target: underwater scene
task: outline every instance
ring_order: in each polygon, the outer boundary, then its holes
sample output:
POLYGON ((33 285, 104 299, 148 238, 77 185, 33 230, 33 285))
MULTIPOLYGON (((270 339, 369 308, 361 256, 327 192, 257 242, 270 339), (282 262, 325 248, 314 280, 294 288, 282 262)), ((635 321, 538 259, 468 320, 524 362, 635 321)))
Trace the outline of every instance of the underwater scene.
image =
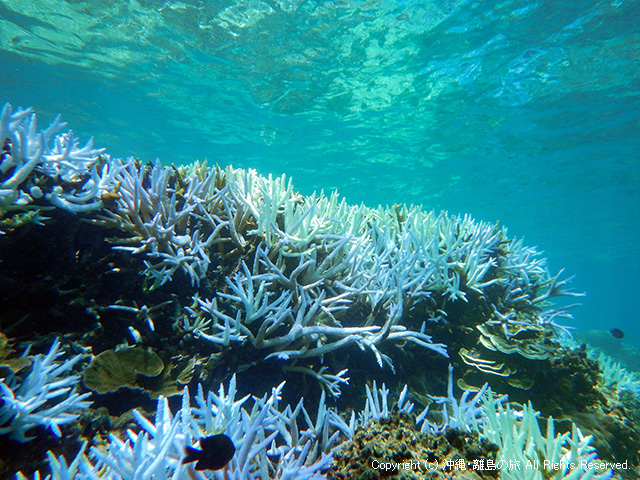
POLYGON ((640 478, 640 135, 640 5, 639 1, 397 0, 0 0, 0 478, 27 480, 254 480, 438 479, 571 480, 640 478))

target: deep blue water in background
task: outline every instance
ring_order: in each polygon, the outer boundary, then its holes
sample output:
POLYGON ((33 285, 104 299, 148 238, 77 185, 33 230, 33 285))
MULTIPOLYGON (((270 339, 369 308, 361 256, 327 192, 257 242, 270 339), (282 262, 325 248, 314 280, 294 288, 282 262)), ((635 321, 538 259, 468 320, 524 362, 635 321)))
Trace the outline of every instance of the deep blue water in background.
POLYGON ((625 340, 640 345, 640 80, 640 3, 636 1, 527 2, 519 1, 314 1, 294 0, 194 1, 0 0, 0 101, 35 108, 43 125, 60 112, 80 138, 92 136, 113 155, 184 164, 199 159, 292 176, 298 191, 338 189, 351 203, 412 203, 505 224, 511 233, 544 250, 553 272, 565 266, 577 289, 588 292, 572 323, 581 329, 620 327, 628 333, 625 340))

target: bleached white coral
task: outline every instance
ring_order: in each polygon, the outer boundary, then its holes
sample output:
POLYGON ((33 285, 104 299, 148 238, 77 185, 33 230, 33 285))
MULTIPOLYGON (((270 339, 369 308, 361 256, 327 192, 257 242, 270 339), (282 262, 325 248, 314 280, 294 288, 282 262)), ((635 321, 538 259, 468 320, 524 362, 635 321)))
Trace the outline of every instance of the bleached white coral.
MULTIPOLYGON (((386 387, 367 389, 367 407, 357 416, 352 412, 350 422, 345 421, 333 408, 326 408, 324 393, 318 405, 316 420, 312 420, 301 399, 295 407, 279 405, 283 383, 261 398, 247 396, 237 399, 235 375, 226 389, 222 385, 217 393, 204 391, 200 387, 192 406, 187 388, 183 392, 181 408, 175 412, 170 409, 166 398, 159 397, 155 417, 151 420, 136 411, 134 415, 141 431, 128 430, 124 439, 112 434, 104 446, 94 446, 86 453, 84 446, 71 463, 50 453, 48 459, 55 480, 121 480, 136 479, 173 480, 274 479, 320 480, 332 461, 332 455, 354 436, 355 430, 390 416, 389 391, 386 387), (236 453, 226 468, 219 471, 194 472, 190 466, 181 464, 185 446, 195 445, 200 438, 221 432, 229 436, 237 447, 236 453)), ((500 478, 511 480, 579 480, 611 478, 611 470, 599 471, 584 466, 597 461, 596 451, 590 445, 591 438, 583 436, 575 424, 571 433, 555 434, 553 420, 548 418, 546 433, 542 435, 538 422, 538 414, 529 405, 520 411, 505 404, 504 398, 497 400, 490 390, 480 395, 466 391, 460 400, 454 398, 451 387, 442 410, 454 408, 452 413, 430 433, 440 434, 450 427, 479 433, 499 447, 496 466, 500 471, 500 478), (555 464, 557 469, 546 467, 545 461, 555 464), (456 415, 454 405, 459 407, 456 415)), ((407 387, 400 394, 394 412, 411 413, 414 405, 407 400, 407 387)))
POLYGON ((422 424, 421 429, 421 433, 440 433, 450 428, 458 429, 464 431, 477 431, 480 425, 484 422, 485 414, 481 406, 481 400, 488 388, 488 384, 485 384, 479 391, 474 393, 469 389, 465 390, 459 400, 454 396, 453 367, 449 364, 448 376, 447 397, 434 396, 430 396, 436 405, 441 405, 440 417, 440 423, 432 422, 427 418, 431 407, 427 406, 423 411, 416 419, 416 425, 422 424))
MULTIPOLYGON (((279 405, 283 384, 276 387, 270 393, 260 398, 246 396, 236 400, 235 375, 230 381, 227 392, 222 385, 218 394, 199 389, 196 399, 196 406, 191 406, 188 389, 184 389, 181 408, 176 412, 172 412, 165 397, 159 397, 154 419, 148 419, 138 411, 134 411, 134 417, 140 428, 139 432, 128 430, 124 439, 113 434, 109 436, 105 446, 94 446, 87 452, 81 450, 75 460, 68 464, 64 458, 49 454, 49 463, 56 479, 95 480, 101 479, 118 480, 169 480, 212 479, 249 480, 321 479, 320 471, 329 465, 332 457, 327 453, 336 438, 329 435, 329 423, 319 414, 316 422, 312 422, 301 401, 295 408, 287 407, 281 410, 279 405), (181 464, 185 446, 195 445, 200 438, 222 432, 230 437, 236 446, 236 452, 224 471, 210 471, 195 473, 190 465, 181 464)), ((320 412, 325 408, 321 401, 320 412)), ((34 478, 41 478, 37 472, 34 478)))
POLYGON ((126 160, 112 159, 105 167, 101 177, 110 179, 107 184, 117 185, 112 193, 114 200, 111 208, 103 210, 94 222, 105 227, 116 228, 127 234, 114 248, 145 255, 145 274, 153 280, 153 287, 158 287, 171 280, 176 271, 180 270, 188 274, 193 285, 197 285, 206 274, 210 261, 208 249, 220 240, 221 229, 230 225, 227 221, 221 219, 212 212, 213 204, 222 204, 220 197, 225 193, 213 188, 217 175, 213 169, 203 180, 194 174, 179 180, 181 187, 172 184, 178 181, 173 170, 161 166, 159 162, 150 167, 142 167, 133 159, 126 160))
POLYGON ((601 352, 595 357, 601 369, 603 382, 606 387, 618 390, 626 390, 640 396, 640 379, 637 374, 626 369, 620 363, 616 361, 611 357, 601 352))
POLYGON ((553 417, 548 417, 546 424, 546 434, 542 434, 539 424, 539 413, 534 410, 530 404, 519 411, 501 401, 497 401, 490 389, 483 402, 483 409, 487 419, 478 428, 479 433, 500 448, 496 462, 501 471, 501 478, 508 480, 541 480, 545 479, 562 480, 579 480, 612 478, 611 469, 596 470, 593 463, 598 461, 596 451, 590 444, 592 437, 583 435, 579 428, 573 423, 572 431, 561 434, 555 434, 553 417))
MULTIPOLYGON (((372 325, 348 327, 342 326, 330 313, 341 308, 342 302, 347 297, 338 295, 330 299, 326 299, 326 290, 310 288, 298 285, 293 292, 285 290, 278 296, 268 289, 271 284, 279 282, 284 273, 269 261, 265 253, 262 265, 267 265, 268 272, 258 269, 260 263, 254 264, 255 271, 251 272, 243 262, 243 272, 236 272, 233 282, 228 280, 231 291, 236 294, 219 294, 220 298, 229 301, 234 307, 235 316, 226 313, 216 298, 209 300, 197 299, 197 307, 188 309, 189 314, 184 320, 184 329, 218 345, 228 346, 232 342, 249 342, 255 349, 272 349, 264 358, 276 358, 285 361, 323 356, 349 345, 357 345, 363 350, 370 350, 375 356, 380 367, 386 364, 393 369, 393 363, 389 356, 380 351, 380 345, 387 343, 411 342, 446 356, 445 345, 432 342, 431 337, 422 332, 411 331, 399 324, 402 314, 402 303, 391 306, 388 319, 384 325, 372 325), (204 320, 202 316, 211 317, 204 320), (294 294, 297 301, 292 300, 294 294)), ((287 369, 313 374, 334 395, 338 396, 340 380, 334 374, 332 382, 326 373, 312 371, 307 367, 287 365, 287 369)), ((286 281, 296 276, 295 269, 286 281)))
POLYGON ((39 426, 49 429, 57 436, 61 436, 60 426, 71 422, 79 416, 79 410, 86 408, 91 404, 87 399, 91 394, 80 394, 75 391, 80 377, 69 373, 75 363, 80 360, 81 356, 76 356, 61 363, 57 359, 64 354, 60 349, 60 343, 56 339, 47 354, 30 357, 32 362, 29 372, 23 376, 17 373, 12 373, 6 378, 0 380, 0 435, 7 435, 13 440, 26 443, 36 437, 27 436, 32 429, 39 426))
MULTIPOLYGON (((442 406, 440 412, 429 412, 429 407, 416 417, 416 425, 420 427, 422 433, 441 434, 449 429, 456 429, 477 433, 499 447, 497 458, 493 468, 500 470, 500 478, 510 480, 583 480, 612 478, 612 471, 608 468, 593 468, 599 462, 595 449, 590 445, 591 437, 583 435, 576 425, 572 424, 572 431, 561 434, 555 434, 553 417, 546 420, 546 431, 543 435, 539 423, 539 414, 529 404, 522 409, 516 409, 506 403, 506 397, 497 398, 486 384, 479 392, 465 390, 459 400, 453 393, 453 381, 452 370, 450 366, 447 397, 431 396, 435 403, 442 406), (440 421, 432 421, 427 418, 428 413, 437 413, 440 421)), ((378 390, 374 382, 373 389, 366 388, 367 398, 365 410, 360 413, 356 422, 353 415, 349 424, 330 411, 331 422, 348 438, 353 438, 356 430, 367 426, 370 422, 388 418, 390 414, 389 401, 389 390, 383 386, 378 390)), ((397 401, 397 411, 410 413, 414 405, 406 400, 406 385, 397 401)))
POLYGON ((11 105, 6 103, 0 115, 0 153, 0 217, 6 212, 34 209, 33 202, 43 198, 53 205, 75 213, 94 210, 102 206, 99 196, 99 179, 95 166, 99 154, 105 149, 94 149, 92 138, 82 148, 72 132, 55 135, 67 125, 58 116, 47 129, 38 131, 36 116, 31 109, 18 109, 14 112, 11 105), (53 187, 44 187, 43 178, 54 179, 53 187))

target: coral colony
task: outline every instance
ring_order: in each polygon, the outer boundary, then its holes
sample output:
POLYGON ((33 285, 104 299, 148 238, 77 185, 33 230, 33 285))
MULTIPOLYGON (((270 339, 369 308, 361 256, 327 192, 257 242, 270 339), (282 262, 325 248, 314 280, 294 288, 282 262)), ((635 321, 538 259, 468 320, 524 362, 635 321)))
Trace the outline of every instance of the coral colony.
POLYGON ((62 363, 55 362, 62 354, 59 350, 59 342, 55 341, 46 357, 42 355, 33 357, 30 372, 22 380, 12 373, 0 382, 2 404, 0 410, 0 435, 8 435, 11 439, 21 442, 29 442, 34 436, 26 436, 34 427, 41 426, 50 429, 57 438, 61 436, 60 426, 68 423, 78 418, 78 411, 92 404, 87 399, 91 394, 76 394, 76 385, 80 377, 67 374, 81 357, 77 356, 62 363))
MULTIPOLYGON (((370 358, 375 368, 392 370, 405 351, 446 364, 448 358, 468 371, 523 390, 531 387, 534 375, 514 366, 513 357, 537 365, 553 357, 570 333, 557 320, 570 316, 565 309, 552 309, 552 297, 577 295, 566 287, 568 280, 548 273, 544 259, 496 225, 402 206, 372 208, 349 205, 336 194, 303 196, 295 192, 290 179, 259 176, 254 170, 212 167, 197 163, 183 168, 108 157, 90 141, 83 147, 58 118, 45 130, 38 130, 34 112, 5 105, 0 120, 0 139, 4 140, 0 168, 0 235, 8 236, 31 224, 46 229, 54 212, 62 210, 117 235, 109 240, 121 255, 132 254, 145 281, 145 292, 156 292, 178 281, 190 286, 189 296, 153 305, 111 305, 106 308, 137 318, 129 327, 129 343, 145 346, 147 335, 158 329, 153 313, 176 301, 180 303, 173 329, 221 353, 242 345, 254 352, 253 356, 278 366, 287 374, 306 375, 323 388, 314 421, 302 400, 291 406, 282 404, 283 383, 264 396, 237 398, 236 375, 216 394, 199 386, 181 387, 182 407, 173 412, 165 395, 159 395, 154 419, 134 410, 137 426, 82 447, 74 460, 48 452, 49 479, 301 479, 342 478, 332 461, 362 430, 396 417, 409 419, 417 435, 446 435, 448 431, 467 432, 492 442, 498 452, 492 459, 506 479, 570 479, 611 478, 611 465, 599 461, 588 437, 574 424, 570 432, 555 434, 551 417, 542 435, 534 408, 510 406, 483 382, 473 387, 471 374, 457 382, 464 389, 460 401, 454 395, 453 372, 449 369, 447 397, 431 397, 432 405, 415 417, 410 389, 404 388, 391 408, 390 389, 366 386, 366 408, 349 419, 325 404, 330 397, 339 397, 349 382, 349 357, 370 358), (199 439, 222 433, 230 437, 237 450, 222 470, 197 472, 181 462, 186 446, 197 448, 199 439), (434 332, 456 328, 453 310, 464 304, 483 304, 479 322, 463 326, 477 344, 453 345, 434 340, 434 332), (215 288, 200 288, 215 276, 222 279, 215 288), (339 363, 327 361, 349 351, 339 363)), ((23 356, 31 365, 1 379, 0 434, 22 443, 32 439, 34 426, 50 429, 54 435, 90 406, 89 393, 79 394, 80 355, 60 362, 60 345, 56 340, 47 355, 23 356)), ((125 343, 116 349, 131 358, 154 353, 125 343)), ((407 468, 383 456, 372 469, 407 468)), ((426 458, 415 458, 411 468, 423 468, 426 458)), ((605 363, 605 369, 620 377, 620 371, 605 363)), ((85 387, 93 388, 87 372, 85 387)), ((244 358, 234 358, 238 369, 244 358)), ((474 470, 482 459, 473 459, 474 470)))

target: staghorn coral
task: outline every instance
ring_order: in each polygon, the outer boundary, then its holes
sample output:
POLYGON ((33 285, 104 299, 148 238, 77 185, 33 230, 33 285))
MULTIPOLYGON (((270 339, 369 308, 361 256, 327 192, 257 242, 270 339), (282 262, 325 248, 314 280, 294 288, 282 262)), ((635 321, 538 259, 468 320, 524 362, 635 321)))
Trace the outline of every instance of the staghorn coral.
POLYGON ((593 467, 597 462, 596 450, 590 445, 591 437, 583 435, 578 427, 573 424, 571 433, 555 434, 553 417, 547 418, 546 435, 542 435, 538 422, 538 412, 532 409, 530 404, 521 410, 517 410, 496 401, 491 392, 484 401, 484 410, 486 414, 486 420, 479 430, 482 436, 499 446, 497 461, 509 466, 502 471, 501 478, 519 480, 523 478, 542 479, 546 478, 567 479, 612 478, 612 471, 604 465, 599 469, 593 467))
POLYGON ((626 369, 621 364, 601 351, 596 355, 592 356, 598 363, 601 369, 602 375, 602 382, 605 387, 620 391, 628 391, 640 397, 640 380, 637 374, 626 369))
POLYGON ((27 222, 42 222, 43 218, 38 211, 52 207, 41 206, 40 200, 45 199, 48 204, 74 213, 85 212, 101 208, 100 190, 105 187, 98 175, 96 165, 100 153, 105 149, 93 149, 93 138, 83 147, 79 147, 79 142, 71 132, 55 135, 67 125, 58 116, 48 128, 38 131, 36 116, 31 109, 18 108, 15 112, 7 102, 0 113, 0 142, 3 146, 3 150, 0 154, 0 218, 11 214, 10 219, 4 219, 0 226, 5 229, 15 228, 27 222))
MULTIPOLYGON (((336 437, 329 437, 326 432, 330 425, 320 414, 316 422, 312 422, 301 401, 295 408, 287 407, 281 410, 279 403, 283 384, 273 388, 270 394, 260 398, 246 396, 237 400, 234 375, 226 389, 222 385, 217 395, 212 392, 205 393, 200 387, 192 406, 188 389, 184 389, 181 408, 176 412, 172 412, 165 397, 159 397, 154 418, 150 420, 138 411, 133 412, 140 431, 127 430, 125 440, 111 433, 104 445, 96 445, 87 450, 83 447, 74 460, 69 463, 64 458, 49 454, 49 464, 55 478, 82 479, 159 479, 223 478, 237 480, 249 478, 258 479, 320 479, 319 472, 331 462, 331 456, 323 452, 329 450, 336 437), (192 466, 180 464, 185 446, 195 444, 199 438, 224 431, 236 444, 236 453, 224 471, 195 473, 192 466), (297 422, 306 423, 306 428, 301 428, 297 422)), ((33 478, 40 478, 40 473, 35 473, 33 478)), ((26 478, 22 473, 17 478, 26 478)))
MULTIPOLYGON (((64 354, 60 350, 60 343, 56 339, 47 354, 28 357, 31 361, 31 366, 27 374, 10 373, 6 378, 0 378, 0 435, 6 435, 11 439, 20 442, 27 442, 34 439, 34 436, 28 436, 37 427, 43 427, 51 430, 57 437, 61 436, 60 426, 70 423, 79 417, 79 411, 88 407, 92 403, 86 400, 91 395, 77 393, 76 386, 80 379, 79 376, 68 374, 81 357, 79 355, 60 363, 57 359, 64 354)), ((28 356, 28 351, 23 354, 23 358, 28 356)))

